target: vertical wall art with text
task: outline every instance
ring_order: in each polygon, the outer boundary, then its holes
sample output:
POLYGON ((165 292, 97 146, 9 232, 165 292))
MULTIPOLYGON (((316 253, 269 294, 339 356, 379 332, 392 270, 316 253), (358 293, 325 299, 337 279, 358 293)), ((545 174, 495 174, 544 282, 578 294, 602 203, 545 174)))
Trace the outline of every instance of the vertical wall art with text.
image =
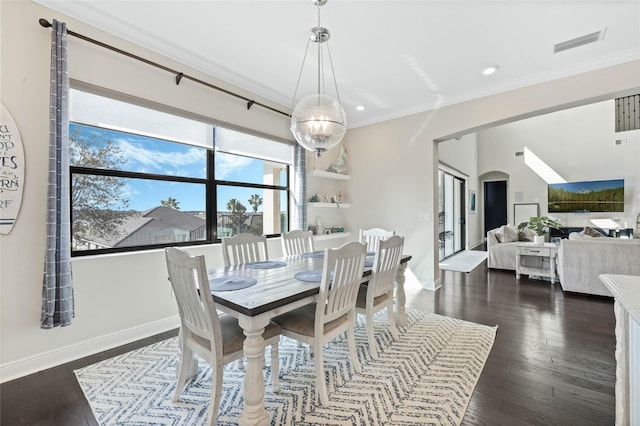
POLYGON ((22 141, 16 124, 12 117, 4 105, 0 104, 1 108, 0 115, 0 234, 9 234, 13 227, 17 219, 21 203, 24 186, 25 160, 22 141))

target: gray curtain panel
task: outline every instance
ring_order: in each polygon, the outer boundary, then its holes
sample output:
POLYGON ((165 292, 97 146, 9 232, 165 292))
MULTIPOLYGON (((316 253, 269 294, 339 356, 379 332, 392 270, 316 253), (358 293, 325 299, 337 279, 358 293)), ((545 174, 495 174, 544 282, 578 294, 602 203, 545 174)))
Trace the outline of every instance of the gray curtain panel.
POLYGON ((295 178, 295 225, 294 229, 305 230, 307 229, 307 213, 306 198, 307 175, 306 164, 306 150, 301 145, 296 144, 294 156, 295 178))
POLYGON ((74 300, 71 269, 70 224, 69 139, 68 99, 69 95, 69 84, 67 64, 67 31, 66 24, 53 20, 52 29, 51 61, 49 161, 47 203, 46 246, 43 286, 43 295, 41 317, 41 328, 48 329, 58 326, 70 326, 74 313, 74 300))

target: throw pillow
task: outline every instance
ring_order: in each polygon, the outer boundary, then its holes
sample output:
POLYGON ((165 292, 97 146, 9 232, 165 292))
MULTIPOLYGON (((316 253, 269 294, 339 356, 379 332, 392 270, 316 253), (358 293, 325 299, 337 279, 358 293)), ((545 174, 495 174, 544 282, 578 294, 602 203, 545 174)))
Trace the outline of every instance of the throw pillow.
POLYGON ((506 225, 505 232, 505 242, 515 242, 519 241, 519 233, 517 227, 513 225, 506 225))
POLYGON ((504 234, 504 230, 505 226, 503 225, 495 231, 495 236, 499 243, 503 243, 505 242, 504 239, 505 238, 504 234))
POLYGON ((502 225, 495 234, 497 239, 500 243, 505 243, 518 241, 519 239, 518 231, 516 227, 512 225, 502 225))
POLYGON ((581 233, 587 235, 594 237, 606 237, 604 234, 597 230, 593 228, 589 227, 585 227, 581 233))
POLYGON ((534 231, 528 228, 524 228, 518 232, 520 241, 526 241, 531 242, 534 240, 534 236, 536 235, 534 231))

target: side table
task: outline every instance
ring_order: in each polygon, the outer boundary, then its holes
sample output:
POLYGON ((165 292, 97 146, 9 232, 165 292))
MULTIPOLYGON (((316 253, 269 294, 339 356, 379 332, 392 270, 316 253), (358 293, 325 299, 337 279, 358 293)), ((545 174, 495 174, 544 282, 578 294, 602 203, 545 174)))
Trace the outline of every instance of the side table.
POLYGON ((516 279, 519 280, 522 273, 533 275, 545 276, 550 278, 551 284, 555 284, 556 274, 556 261, 558 248, 556 244, 550 243, 546 243, 542 245, 536 245, 532 243, 521 243, 517 245, 516 256, 516 279), (548 258, 549 262, 549 268, 526 266, 522 265, 522 256, 527 256, 544 258, 548 258))

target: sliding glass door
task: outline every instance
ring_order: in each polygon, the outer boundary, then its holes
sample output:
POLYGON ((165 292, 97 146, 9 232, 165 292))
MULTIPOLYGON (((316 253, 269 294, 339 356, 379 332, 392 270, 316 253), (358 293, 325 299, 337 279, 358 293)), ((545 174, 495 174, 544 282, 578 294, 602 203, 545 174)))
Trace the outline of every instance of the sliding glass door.
POLYGON ((466 245, 465 240, 465 225, 466 221, 465 198, 465 180, 439 169, 439 211, 438 215, 439 223, 439 259, 442 260, 464 249, 466 245))

